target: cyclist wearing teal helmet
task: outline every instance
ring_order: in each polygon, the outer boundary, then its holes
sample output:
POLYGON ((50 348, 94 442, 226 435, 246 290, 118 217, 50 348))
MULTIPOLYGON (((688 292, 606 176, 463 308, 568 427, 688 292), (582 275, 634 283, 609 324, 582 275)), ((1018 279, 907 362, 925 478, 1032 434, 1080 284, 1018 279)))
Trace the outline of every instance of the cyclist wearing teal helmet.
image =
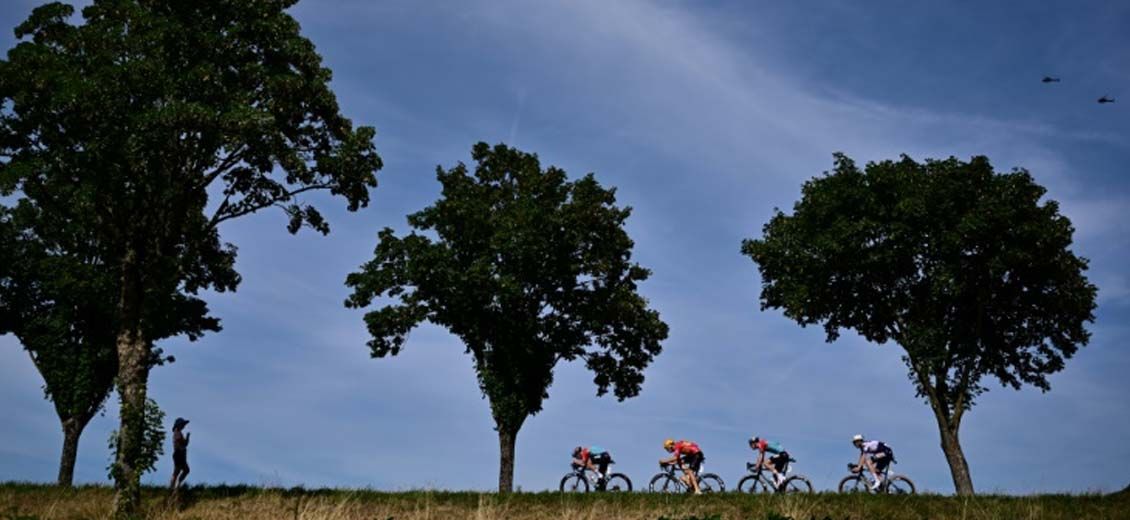
POLYGON ((758 453, 758 457, 756 465, 770 470, 773 474, 775 483, 779 485, 784 481, 790 456, 787 451, 777 442, 771 442, 757 436, 754 436, 749 439, 749 447, 758 453), (767 452, 772 456, 766 458, 767 452))
POLYGON ((607 470, 612 461, 611 455, 608 451, 601 447, 595 445, 590 447, 577 446, 572 452, 573 464, 587 468, 597 473, 599 479, 605 479, 607 476, 607 470))

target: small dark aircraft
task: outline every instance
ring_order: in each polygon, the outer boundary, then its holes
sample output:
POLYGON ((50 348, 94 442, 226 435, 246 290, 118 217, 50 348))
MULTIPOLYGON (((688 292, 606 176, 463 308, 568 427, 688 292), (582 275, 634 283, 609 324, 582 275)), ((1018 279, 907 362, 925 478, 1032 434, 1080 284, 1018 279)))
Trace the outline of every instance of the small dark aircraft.
POLYGON ((1056 77, 1045 76, 1042 80, 1043 83, 1047 83, 1060 82, 1060 78, 1056 77))
POLYGON ((1103 95, 1105 96, 1103 96, 1097 100, 1098 103, 1103 104, 1110 103, 1114 103, 1116 99, 1103 95))

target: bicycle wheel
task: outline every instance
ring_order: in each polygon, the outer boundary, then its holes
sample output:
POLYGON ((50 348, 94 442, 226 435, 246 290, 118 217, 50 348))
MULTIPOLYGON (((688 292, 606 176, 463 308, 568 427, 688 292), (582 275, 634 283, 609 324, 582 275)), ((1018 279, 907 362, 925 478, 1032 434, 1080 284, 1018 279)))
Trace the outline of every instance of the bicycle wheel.
POLYGON ((561 492, 579 492, 584 493, 589 491, 589 484, 587 479, 582 475, 575 473, 570 473, 562 477, 559 488, 561 492))
POLYGON ((744 477, 739 481, 737 488, 738 492, 745 493, 768 493, 772 492, 772 488, 756 475, 751 474, 744 477))
POLYGON ((849 475, 841 480, 838 486, 838 492, 843 493, 870 493, 870 487, 866 479, 859 475, 849 475))
POLYGON ((709 473, 699 475, 698 480, 699 486, 701 493, 720 493, 725 491, 724 483, 720 477, 715 474, 709 473))
POLYGON ((679 493, 683 491, 683 485, 677 478, 667 473, 659 473, 652 478, 649 484, 649 491, 663 493, 679 493))
POLYGON ((911 495, 916 493, 915 485, 913 483, 909 478, 901 475, 896 475, 891 477, 890 477, 886 487, 889 494, 902 495, 911 495))
POLYGON ((628 492, 632 491, 632 484, 629 478, 625 475, 621 473, 612 473, 608 478, 604 486, 604 491, 615 492, 628 492))
POLYGON ((787 478, 783 486, 784 492, 792 494, 799 493, 813 493, 814 489, 810 481, 806 477, 798 475, 787 478))

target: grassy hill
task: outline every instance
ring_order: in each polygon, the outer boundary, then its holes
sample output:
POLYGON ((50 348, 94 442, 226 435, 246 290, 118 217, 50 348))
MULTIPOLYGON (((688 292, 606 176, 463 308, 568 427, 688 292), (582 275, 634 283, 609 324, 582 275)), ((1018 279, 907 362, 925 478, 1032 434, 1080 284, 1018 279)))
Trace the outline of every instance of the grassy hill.
MULTIPOLYGON (((146 517, 154 519, 192 519, 209 520, 232 519, 361 520, 442 520, 446 519, 507 520, 557 519, 566 520, 709 520, 910 519, 958 519, 969 520, 1006 518, 1041 519, 1130 519, 1130 497, 1125 493, 1102 495, 979 496, 968 500, 949 496, 929 495, 890 497, 823 494, 804 496, 754 496, 731 493, 709 496, 673 496, 642 493, 570 495, 555 493, 520 493, 504 496, 486 493, 417 491, 394 493, 363 490, 323 489, 268 489, 246 486, 211 486, 189 488, 177 503, 169 503, 166 490, 148 487, 144 491, 146 517)), ((112 489, 98 485, 63 490, 53 486, 10 483, 0 485, 0 520, 94 519, 105 518, 110 509, 112 489)))

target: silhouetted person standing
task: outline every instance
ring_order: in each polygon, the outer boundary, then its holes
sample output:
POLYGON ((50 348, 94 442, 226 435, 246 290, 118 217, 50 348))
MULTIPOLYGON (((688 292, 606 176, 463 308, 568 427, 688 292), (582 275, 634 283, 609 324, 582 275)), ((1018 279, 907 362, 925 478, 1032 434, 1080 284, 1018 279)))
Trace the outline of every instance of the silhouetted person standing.
POLYGON ((178 417, 175 421, 173 427, 173 453, 174 469, 170 485, 171 490, 176 491, 186 478, 190 471, 187 461, 187 448, 191 434, 183 432, 184 427, 190 422, 186 419, 178 417))

